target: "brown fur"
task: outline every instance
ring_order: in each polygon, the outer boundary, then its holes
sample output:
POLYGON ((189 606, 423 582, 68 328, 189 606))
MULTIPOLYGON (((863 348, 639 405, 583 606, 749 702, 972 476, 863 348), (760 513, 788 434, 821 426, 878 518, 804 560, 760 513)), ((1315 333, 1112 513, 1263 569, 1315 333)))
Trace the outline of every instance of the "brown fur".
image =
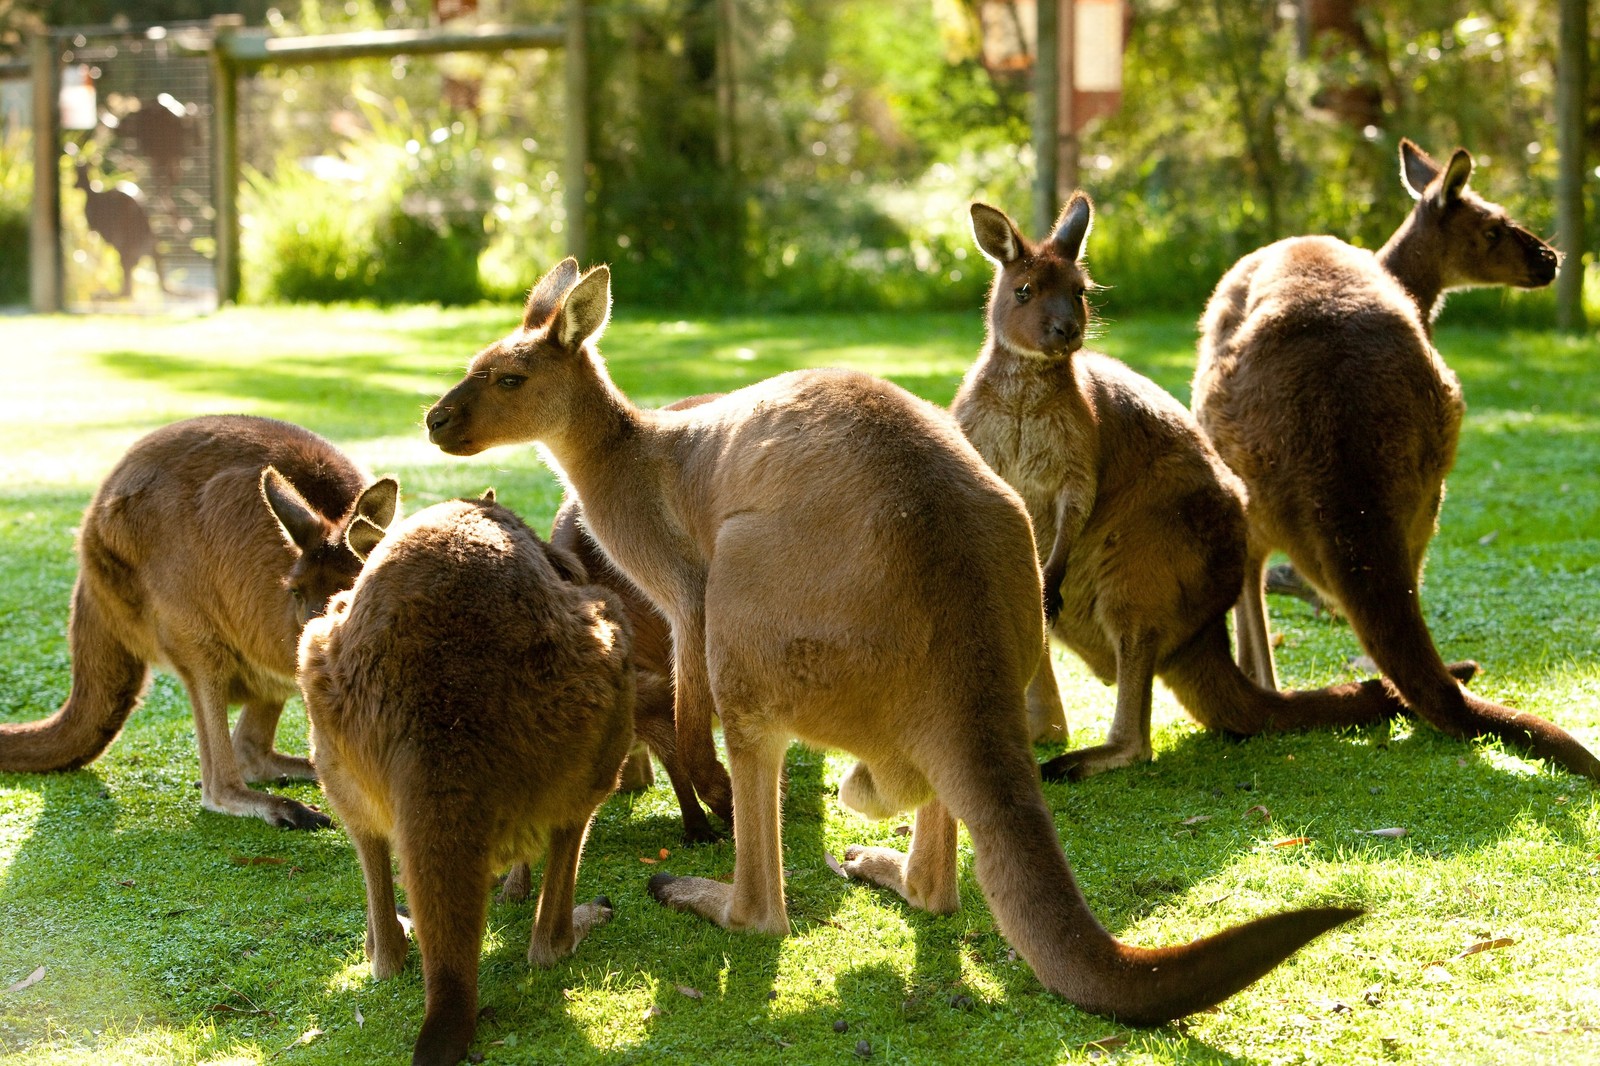
POLYGON ((452 1064, 466 1054, 476 1027, 478 961, 493 874, 508 865, 547 856, 528 959, 545 967, 570 954, 590 929, 611 917, 608 900, 573 907, 578 860, 593 812, 611 791, 632 738, 633 684, 626 620, 604 589, 569 583, 583 574, 552 555, 522 521, 490 499, 435 504, 397 527, 378 544, 354 589, 336 598, 325 617, 309 623, 301 640, 301 684, 312 725, 314 755, 328 797, 357 850, 367 887, 367 951, 375 978, 387 978, 402 969, 407 948, 396 913, 390 862, 394 847, 422 958, 427 1010, 412 1058, 416 1064, 452 1064))
MULTIPOLYGON (((1152 758, 1150 723, 1153 677, 1160 675, 1201 725, 1238 734, 1371 721, 1403 710, 1380 681, 1284 695, 1252 685, 1231 658, 1225 618, 1243 583, 1246 534, 1243 490, 1185 409, 1158 386, 1112 358, 1081 348, 1090 316, 1085 294, 1091 283, 1080 257, 1093 218, 1091 201, 1080 191, 1068 204, 1051 236, 1037 243, 1026 240, 1003 212, 979 203, 971 207, 976 242, 996 266, 986 345, 958 392, 952 408, 964 431, 992 467, 1018 491, 1028 508, 1042 553, 1046 609, 1054 633, 1118 690, 1115 716, 1106 743, 1065 753, 1043 766, 1046 778, 1078 778, 1152 758)), ((1059 705, 1048 656, 1030 688, 1030 706, 1059 705)))
POLYGON ((958 905, 955 819, 968 824, 979 878, 1000 927, 1046 986, 1078 1005, 1137 1023, 1163 1022, 1219 1001, 1263 974, 1312 937, 1358 913, 1339 907, 1277 914, 1182 947, 1148 950, 1119 944, 1095 919, 1075 883, 1033 768, 1024 694, 1044 647, 1039 577, 1027 514, 1015 493, 990 471, 946 413, 883 381, 843 370, 788 373, 681 413, 639 411, 614 387, 593 345, 609 315, 609 272, 602 266, 581 277, 567 259, 535 287, 520 329, 476 355, 465 378, 428 412, 431 439, 451 454, 470 454, 501 444, 539 440, 584 504, 589 528, 608 555, 667 612, 673 627, 678 737, 692 772, 711 759, 709 719, 721 715, 732 777, 736 852, 733 883, 661 875, 650 882, 657 899, 730 928, 784 935, 788 929, 782 865, 780 771, 790 739, 848 750, 859 758, 840 795, 874 818, 918 807, 909 855, 878 848, 852 850, 848 870, 898 891, 915 905, 948 912, 958 905))
POLYGON ((1558 258, 1552 249, 1466 188, 1473 160, 1460 149, 1442 169, 1408 140, 1401 145, 1402 178, 1418 203, 1388 243, 1376 255, 1327 236, 1286 239, 1247 255, 1221 279, 1200 323, 1199 363, 1193 389, 1195 414, 1223 457, 1249 488, 1249 545, 1244 588, 1237 610, 1241 664, 1263 686, 1276 687, 1262 591, 1262 571, 1270 550, 1286 550, 1298 571, 1345 614, 1365 649, 1419 717, 1454 737, 1490 736, 1592 778, 1600 777, 1600 762, 1566 732, 1540 718, 1477 698, 1461 689, 1434 648, 1418 599, 1425 550, 1436 526, 1446 475, 1453 464, 1464 406, 1458 381, 1431 344, 1431 322, 1445 290, 1474 285, 1543 286, 1554 278, 1558 258))
POLYGON ((251 790, 245 782, 316 777, 309 761, 277 752, 272 745, 284 702, 294 691, 296 642, 305 619, 322 611, 330 595, 353 584, 361 563, 344 542, 346 528, 359 514, 386 525, 397 507, 397 486, 391 478, 373 483, 333 445, 299 426, 251 416, 214 416, 179 421, 137 441, 108 476, 84 514, 77 543, 81 561, 68 628, 73 670, 70 695, 55 715, 37 722, 0 726, 0 771, 43 772, 79 768, 105 751, 139 702, 152 665, 164 665, 182 680, 190 697, 199 747, 203 806, 210 811, 257 816, 274 825, 299 828, 325 827, 329 817, 292 799, 251 790), (230 742, 228 706, 244 704, 230 742))
MULTIPOLYGON (((633 653, 637 694, 634 729, 638 741, 623 770, 623 789, 629 788, 631 774, 639 789, 650 785, 650 753, 660 760, 680 805, 686 842, 707 842, 719 838, 699 803, 688 771, 678 754, 674 714, 671 632, 666 620, 638 587, 614 567, 584 526, 581 503, 575 495, 567 494, 553 522, 550 544, 571 553, 585 568, 594 582, 612 590, 628 618, 633 635, 633 653), (643 771, 636 769, 642 756, 643 771)), ((732 817, 731 804, 715 813, 731 826, 732 817)))

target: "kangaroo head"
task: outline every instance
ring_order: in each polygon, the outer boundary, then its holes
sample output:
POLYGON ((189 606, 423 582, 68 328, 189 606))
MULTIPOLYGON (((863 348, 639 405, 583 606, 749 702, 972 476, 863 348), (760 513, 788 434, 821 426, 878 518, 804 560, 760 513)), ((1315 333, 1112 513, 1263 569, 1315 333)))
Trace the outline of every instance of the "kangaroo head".
POLYGON ((393 478, 381 478, 365 489, 344 516, 331 520, 312 507, 280 472, 268 465, 261 474, 261 492, 284 537, 298 555, 282 583, 292 599, 300 625, 323 613, 331 596, 353 586, 364 561, 394 517, 398 506, 398 484, 393 478))
POLYGON ((1066 205, 1051 234, 1037 244, 1026 240, 1006 213, 982 203, 971 204, 974 237, 980 249, 995 265, 995 278, 988 302, 988 324, 991 343, 1024 357, 1051 359, 1069 355, 1082 347, 1090 313, 1085 296, 1092 283, 1080 257, 1093 219, 1092 202, 1081 190, 1066 205))
POLYGON ((1409 139, 1402 139, 1400 150, 1402 183, 1416 202, 1411 221, 1417 228, 1422 248, 1437 261, 1442 289, 1502 285, 1534 289, 1549 284, 1554 278, 1560 258, 1553 248, 1509 217, 1504 208, 1483 199, 1467 187, 1473 167, 1473 157, 1464 149, 1457 149, 1443 168, 1409 139))
POLYGON ((469 364, 466 376, 431 408, 425 419, 431 441, 449 454, 470 455, 501 444, 551 440, 562 436, 570 429, 575 395, 584 383, 592 385, 599 374, 589 345, 602 334, 610 313, 609 269, 602 264, 580 277, 576 261, 568 257, 551 270, 532 290, 519 328, 478 353, 469 364))

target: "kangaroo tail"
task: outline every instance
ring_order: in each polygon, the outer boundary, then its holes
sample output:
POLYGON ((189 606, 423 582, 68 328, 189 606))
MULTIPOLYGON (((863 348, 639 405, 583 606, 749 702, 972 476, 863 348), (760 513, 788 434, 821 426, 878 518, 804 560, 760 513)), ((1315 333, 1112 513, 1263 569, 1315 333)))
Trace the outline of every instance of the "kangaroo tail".
POLYGON ((1485 700, 1463 690, 1455 679, 1460 675, 1442 661, 1423 617, 1414 584, 1401 575, 1397 594, 1388 594, 1394 580, 1338 590, 1352 626, 1366 650, 1398 690, 1408 707, 1420 718, 1450 736, 1466 739, 1482 735, 1494 736, 1512 748, 1532 756, 1547 759, 1576 774, 1600 781, 1600 760, 1567 731, 1537 716, 1485 700))
POLYGON ((1404 712, 1405 706, 1394 689, 1380 678, 1311 690, 1278 692, 1258 686, 1239 669, 1231 655, 1225 621, 1220 617, 1162 663, 1161 677, 1180 702, 1203 727, 1243 735, 1359 725, 1385 720, 1404 712))
POLYGON ((1078 1007, 1134 1025, 1158 1025, 1217 1004, 1255 981, 1317 936, 1364 913, 1356 908, 1324 906, 1269 915, 1184 945, 1164 948, 1141 948, 1123 944, 1110 935, 1091 912, 1061 848, 1055 825, 1035 784, 1032 797, 1018 794, 988 819, 966 822, 974 844, 977 877, 1003 934, 1028 962, 1044 985, 1078 1007))
POLYGON ((81 577, 76 585, 69 626, 72 679, 68 698, 54 715, 34 722, 0 725, 0 772, 45 772, 77 769, 93 761, 108 747, 139 702, 149 675, 148 664, 123 644, 111 619, 106 617, 94 594, 81 577))
POLYGON ((953 815, 967 824, 973 842, 976 875, 1000 929, 1046 987, 1081 1008, 1137 1025, 1157 1025, 1215 1005, 1259 978, 1318 935, 1362 914, 1358 908, 1320 907, 1270 915, 1181 946, 1153 949, 1128 946, 1113 938, 1092 913, 1074 877, 1038 782, 1019 717, 1018 731, 1012 743, 970 737, 959 754, 925 766, 937 793, 953 815))

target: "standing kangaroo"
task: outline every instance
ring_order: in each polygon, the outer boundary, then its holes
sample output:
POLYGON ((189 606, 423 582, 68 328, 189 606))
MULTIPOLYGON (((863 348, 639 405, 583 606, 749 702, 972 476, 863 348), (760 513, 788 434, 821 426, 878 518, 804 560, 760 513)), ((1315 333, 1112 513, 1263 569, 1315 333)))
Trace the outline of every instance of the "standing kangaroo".
POLYGON ((450 454, 469 455, 500 444, 539 441, 584 504, 589 529, 611 558, 665 610, 672 624, 679 743, 698 787, 709 780, 711 713, 721 715, 732 781, 736 856, 733 883, 660 874, 649 885, 657 900, 733 929, 786 934, 779 776, 790 740, 846 749, 859 758, 840 792, 844 802, 876 818, 918 807, 908 855, 882 848, 851 849, 848 872, 894 889, 917 907, 947 913, 958 908, 956 820, 971 831, 978 879, 1000 927, 1046 986, 1081 1007, 1137 1024, 1157 1024, 1212 1005, 1255 980, 1312 938, 1360 912, 1331 906, 1268 916, 1183 946, 1149 950, 1120 944, 1099 924, 1077 886, 1040 788, 1027 733, 1025 690, 1045 646, 1031 527, 1020 499, 986 466, 947 414, 886 382, 848 371, 793 371, 682 412, 642 412, 615 387, 594 345, 610 314, 609 270, 602 266, 582 275, 570 258, 545 275, 530 296, 520 328, 475 355, 465 376, 426 415, 431 439, 450 454))
MULTIPOLYGON (((625 783, 632 773, 644 786, 649 784, 649 757, 652 752, 662 763, 680 806, 686 842, 701 843, 719 838, 698 801, 689 771, 678 753, 674 713, 671 632, 665 619, 639 588, 613 566, 583 524, 583 509, 577 497, 569 494, 563 501, 553 523, 550 544, 571 554, 585 568, 590 580, 611 590, 628 619, 633 636, 633 662, 637 678, 634 731, 639 743, 624 770, 625 783), (636 761, 642 756, 643 772, 635 768, 636 761)), ((731 827, 732 817, 731 805, 716 813, 731 827)))
MULTIPOLYGON (((465 1056, 476 1027, 478 960, 494 872, 547 855, 528 960, 546 968, 571 953, 589 930, 612 916, 607 899, 573 907, 578 860, 593 812, 612 790, 632 739, 633 685, 628 633, 620 606, 604 589, 570 583, 584 574, 573 561, 553 556, 521 520, 489 497, 429 506, 381 538, 353 589, 334 598, 326 615, 307 624, 300 643, 300 681, 312 727, 313 752, 326 791, 358 854, 367 892, 366 952, 376 979, 400 972, 408 949, 395 909, 390 844, 397 856, 422 959, 427 1008, 412 1063, 450 1065, 465 1056)), ((378 531, 357 523, 370 540, 378 531)))
POLYGON ((98 234, 117 252, 122 273, 122 283, 119 295, 124 298, 130 297, 133 271, 144 255, 149 255, 154 263, 160 288, 164 292, 168 291, 164 271, 164 265, 146 210, 135 197, 120 189, 97 190, 89 177, 88 164, 79 162, 76 166, 76 187, 86 193, 85 216, 89 230, 98 234))
MULTIPOLYGON (((1233 661, 1225 620, 1243 582, 1246 534, 1244 492, 1187 411, 1160 387, 1116 360, 1082 348, 1090 312, 1084 295, 1091 283, 1081 259, 1094 214, 1089 197, 1078 191, 1066 206, 1052 234, 1037 244, 1025 239, 1005 212, 980 203, 971 206, 975 242, 995 266, 985 347, 958 391, 951 408, 970 441, 1027 505, 1043 561, 1046 618, 1055 634, 1118 691, 1115 714, 1106 743, 1065 753, 1043 765, 1046 779, 1077 778, 1151 759, 1151 685, 1158 674, 1201 725, 1237 734, 1366 722, 1400 713, 1404 706, 1377 680, 1306 692, 1279 693, 1255 686, 1233 661)), ((1030 708, 1060 706, 1048 655, 1029 689, 1030 708)))
POLYGON ((1590 778, 1600 778, 1600 761, 1557 725, 1464 692, 1439 656, 1425 622, 1418 595, 1425 552, 1436 526, 1447 473, 1453 464, 1464 406, 1458 381, 1431 344, 1432 321, 1446 290, 1478 285, 1544 286, 1554 278, 1559 258, 1550 247, 1467 188, 1473 158, 1459 148, 1442 169, 1408 139, 1400 145, 1401 179, 1417 204, 1389 241, 1375 254, 1326 236, 1285 239, 1245 256, 1221 279, 1202 317, 1193 412, 1223 458, 1247 485, 1249 537, 1243 588, 1236 612, 1241 664, 1263 686, 1276 687, 1262 588, 1265 559, 1273 549, 1285 549, 1297 569, 1345 614, 1362 645, 1418 716, 1452 737, 1487 735, 1590 778))
POLYGON ((391 478, 373 482, 332 444, 297 425, 251 416, 211 416, 182 421, 157 430, 135 443, 102 484, 84 515, 78 541, 81 564, 68 627, 73 677, 68 699, 53 716, 32 723, 0 725, 0 772, 40 772, 77 769, 104 752, 139 702, 153 663, 169 667, 189 693, 199 745, 203 806, 210 811, 259 817, 281 827, 316 828, 329 825, 329 817, 292 799, 250 789, 245 782, 316 776, 309 761, 274 751, 274 738, 285 700, 295 692, 296 644, 303 622, 322 611, 330 595, 353 584, 361 563, 345 542, 345 530, 356 518, 380 528, 393 518, 399 489, 391 478), (230 742, 227 719, 230 702, 244 704, 230 742))

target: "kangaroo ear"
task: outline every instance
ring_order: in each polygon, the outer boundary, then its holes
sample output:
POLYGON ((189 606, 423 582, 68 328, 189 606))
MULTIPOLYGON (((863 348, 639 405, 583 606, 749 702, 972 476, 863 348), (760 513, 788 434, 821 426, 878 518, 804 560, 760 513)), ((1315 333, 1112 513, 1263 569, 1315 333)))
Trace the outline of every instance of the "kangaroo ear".
POLYGON ((1457 148, 1445 168, 1443 177, 1439 188, 1435 194, 1435 200, 1438 206, 1445 206, 1459 199, 1469 180, 1474 164, 1471 154, 1463 148, 1457 148))
POLYGON ((567 257, 546 273, 531 291, 524 312, 523 327, 531 331, 544 326, 554 313, 562 298, 578 280, 579 273, 577 261, 571 257, 567 257))
POLYGON ((1401 178, 1404 186, 1413 199, 1420 200, 1428 187, 1438 174, 1440 169, 1437 163, 1425 152, 1408 138, 1402 138, 1399 151, 1401 164, 1401 178))
POLYGON ((482 502, 491 504, 496 503, 496 490, 492 487, 488 487, 481 495, 479 499, 482 502))
POLYGON ((381 529, 386 529, 392 522, 398 509, 399 497, 399 488, 396 479, 387 477, 378 480, 364 490, 358 498, 353 509, 353 515, 364 518, 381 529))
POLYGON ((1093 216, 1093 205, 1087 194, 1077 190, 1064 208, 1050 240, 1063 256, 1074 261, 1080 259, 1083 253, 1083 246, 1092 226, 1093 216))
POLYGON ((363 515, 357 515, 346 528, 345 539, 346 545, 361 562, 365 563, 372 551, 378 546, 385 534, 385 529, 376 524, 363 515))
POLYGON ((270 464, 261 472, 260 491, 266 505, 275 517, 286 543, 304 553, 323 543, 326 532, 325 520, 305 500, 289 481, 270 464))
POLYGON ((983 254, 1002 267, 1014 261, 1022 255, 1024 246, 1023 239, 1010 218, 1001 210, 975 201, 970 208, 974 238, 983 254))
POLYGON ((603 332, 609 317, 611 299, 609 268, 601 265, 588 272, 566 293, 565 298, 551 319, 549 336, 566 349, 574 350, 590 339, 598 339, 603 332))

